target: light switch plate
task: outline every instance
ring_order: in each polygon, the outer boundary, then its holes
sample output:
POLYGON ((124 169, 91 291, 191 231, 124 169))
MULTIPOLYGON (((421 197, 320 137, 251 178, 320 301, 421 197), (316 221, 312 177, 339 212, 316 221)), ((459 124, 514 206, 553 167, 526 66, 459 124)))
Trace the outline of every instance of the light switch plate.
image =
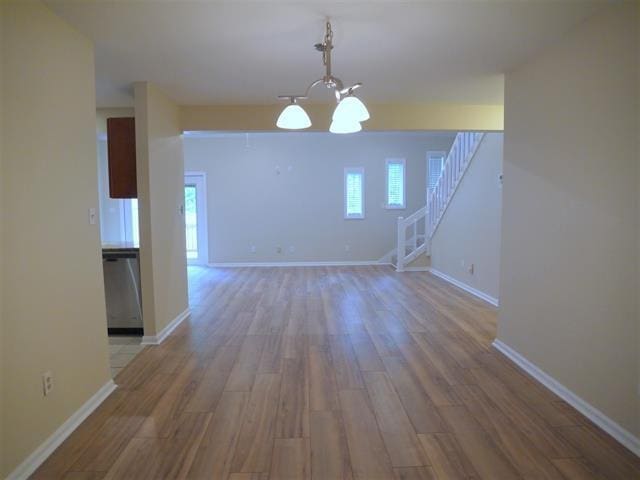
POLYGON ((95 225, 97 221, 97 217, 96 208, 89 208, 88 213, 89 224, 91 225, 95 225))

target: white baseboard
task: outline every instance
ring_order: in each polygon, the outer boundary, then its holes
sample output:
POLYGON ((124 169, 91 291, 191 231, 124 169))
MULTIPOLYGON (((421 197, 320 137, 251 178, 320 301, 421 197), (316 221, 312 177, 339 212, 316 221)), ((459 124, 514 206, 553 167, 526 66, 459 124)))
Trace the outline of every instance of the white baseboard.
POLYGON ((369 261, 329 261, 307 262, 234 262, 209 263, 207 266, 221 268, 232 268, 255 267, 309 267, 332 266, 362 266, 387 265, 388 263, 375 260, 369 261))
POLYGON ((50 436, 19 465, 7 478, 7 480, 18 480, 27 479, 56 449, 117 387, 113 380, 109 380, 86 402, 74 413, 50 436))
POLYGON ((446 281, 471 294, 481 299, 494 306, 499 307, 499 300, 458 280, 435 269, 429 267, 428 271, 429 271, 436 276, 446 281))
POLYGON ((190 313, 190 309, 188 308, 181 313, 161 330, 157 335, 146 335, 142 337, 141 345, 157 345, 161 344, 172 331, 184 320, 189 317, 190 313))
POLYGON ((596 425, 606 432, 636 455, 640 457, 640 439, 636 437, 596 408, 591 405, 538 367, 523 356, 501 341, 497 339, 493 343, 494 347, 530 375, 581 413, 596 425))

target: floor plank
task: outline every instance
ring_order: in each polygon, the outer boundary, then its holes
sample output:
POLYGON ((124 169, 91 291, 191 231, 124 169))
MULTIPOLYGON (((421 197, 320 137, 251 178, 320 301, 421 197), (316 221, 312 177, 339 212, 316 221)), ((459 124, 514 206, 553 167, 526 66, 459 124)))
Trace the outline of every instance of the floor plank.
POLYGON ((369 406, 366 394, 363 390, 343 390, 339 392, 340 400, 354 476, 358 479, 388 479, 394 477, 390 461, 376 423, 375 417, 369 406))
POLYGON ((383 360, 390 379, 393 383, 405 410, 409 417, 416 432, 421 433, 446 432, 446 426, 439 415, 435 406, 431 401, 417 379, 412 373, 404 360, 396 357, 388 357, 383 360))
POLYGON ((336 383, 336 375, 333 369, 330 354, 325 349, 312 346, 309 349, 310 398, 310 408, 315 411, 328 410, 338 410, 338 399, 336 383))
POLYGON ((559 430, 564 437, 569 440, 572 444, 589 463, 595 467, 596 471, 602 474, 606 479, 628 479, 635 478, 640 479, 640 470, 631 463, 621 454, 614 448, 608 445, 605 439, 601 438, 585 427, 581 426, 575 426, 573 427, 560 427, 559 430))
POLYGON ((395 478, 397 480, 435 480, 435 475, 430 467, 400 467, 398 468, 394 468, 395 478))
POLYGON ((444 433, 438 434, 419 434, 418 436, 427 455, 430 461, 431 466, 438 479, 449 479, 454 480, 463 479, 474 476, 475 472, 473 468, 455 439, 452 434, 444 433))
POLYGON ((285 359, 283 369, 281 389, 278 406, 278 411, 275 432, 276 437, 281 438, 309 437, 309 383, 307 369, 307 363, 301 358, 297 359, 285 359))
POLYGON ((338 480, 352 480, 352 474, 347 442, 342 423, 342 418, 339 413, 332 411, 315 411, 310 413, 311 466, 313 480, 333 479, 338 480))
POLYGON ((232 463, 232 472, 242 473, 249 472, 268 473, 271 461, 272 446, 274 439, 275 424, 279 394, 281 376, 277 374, 258 374, 255 381, 236 448, 235 456, 232 463))
POLYGON ((365 381, 374 412, 389 456, 394 467, 407 467, 428 465, 428 461, 424 453, 411 423, 386 373, 378 372, 365 372, 365 381))
POLYGON ((273 459, 271 467, 270 480, 284 480, 299 479, 310 480, 311 476, 309 455, 310 455, 309 438, 279 438, 275 440, 273 455, 273 459))
POLYGON ((230 471, 232 459, 241 428, 243 417, 250 393, 244 392, 223 392, 215 412, 199 446, 189 472, 188 478, 226 478, 230 471))
POLYGON ((489 436, 473 418, 465 407, 439 407, 440 414, 450 426, 462 450, 482 478, 518 479, 520 476, 514 467, 507 459, 489 436))

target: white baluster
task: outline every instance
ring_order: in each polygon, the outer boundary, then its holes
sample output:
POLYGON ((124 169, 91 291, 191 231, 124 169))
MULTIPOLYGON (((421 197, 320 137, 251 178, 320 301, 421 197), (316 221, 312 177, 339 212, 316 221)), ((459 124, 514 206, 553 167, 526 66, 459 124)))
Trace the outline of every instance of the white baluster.
POLYGON ((404 258, 405 254, 406 234, 406 228, 404 222, 404 217, 398 217, 397 224, 397 251, 396 272, 404 272, 404 258))
POLYGON ((413 248, 413 251, 415 251, 417 247, 417 224, 418 220, 415 220, 413 224, 413 240, 412 244, 413 248))

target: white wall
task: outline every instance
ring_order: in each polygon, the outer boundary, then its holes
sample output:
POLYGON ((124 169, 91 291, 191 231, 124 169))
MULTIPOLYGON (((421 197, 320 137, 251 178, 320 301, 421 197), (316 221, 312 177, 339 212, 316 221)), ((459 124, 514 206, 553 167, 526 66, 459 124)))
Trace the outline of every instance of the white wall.
POLYGON ((90 41, 70 27, 39 2, 5 2, 3 6, 2 65, 2 171, 0 175, 3 207, 2 282, 3 293, 2 316, 4 334, 0 352, 3 365, 3 464, 0 468, 0 478, 4 478, 110 379, 102 266, 98 225, 89 225, 87 209, 98 206, 97 187, 94 73, 93 47, 90 41), (42 373, 52 371, 55 386, 48 397, 42 395, 42 373))
POLYGON ((366 133, 344 136, 327 133, 282 133, 221 134, 206 138, 184 137, 186 171, 203 171, 207 173, 208 199, 209 262, 368 261, 377 260, 395 246, 397 216, 408 215, 425 205, 426 163, 426 150, 448 150, 456 134, 434 133, 366 133), (343 176, 345 167, 365 167, 365 220, 344 220, 343 215, 343 176), (385 210, 385 161, 387 157, 406 158, 407 206, 405 210, 385 210), (251 246, 256 246, 256 253, 250 253, 251 246), (282 254, 277 254, 276 247, 282 247, 282 254))
POLYGON ((638 83, 637 3, 615 3, 568 35, 564 40, 506 76, 504 167, 500 310, 497 337, 634 435, 640 434, 638 383, 638 242, 638 83))
POLYGON ((500 250, 502 190, 499 180, 499 176, 502 170, 503 150, 503 133, 486 133, 484 138, 454 195, 432 239, 431 267, 495 299, 499 299, 500 250), (473 264, 473 274, 468 271, 473 264))

